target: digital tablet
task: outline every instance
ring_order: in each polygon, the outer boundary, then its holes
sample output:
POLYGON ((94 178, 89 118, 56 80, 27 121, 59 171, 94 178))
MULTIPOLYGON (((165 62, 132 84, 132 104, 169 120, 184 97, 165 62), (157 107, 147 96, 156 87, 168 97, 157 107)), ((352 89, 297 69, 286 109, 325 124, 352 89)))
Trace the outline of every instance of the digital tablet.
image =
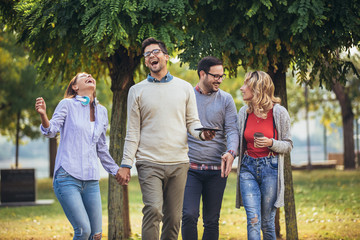
POLYGON ((209 130, 214 131, 222 131, 222 129, 217 128, 203 127, 201 128, 197 128, 194 130, 199 131, 209 130))

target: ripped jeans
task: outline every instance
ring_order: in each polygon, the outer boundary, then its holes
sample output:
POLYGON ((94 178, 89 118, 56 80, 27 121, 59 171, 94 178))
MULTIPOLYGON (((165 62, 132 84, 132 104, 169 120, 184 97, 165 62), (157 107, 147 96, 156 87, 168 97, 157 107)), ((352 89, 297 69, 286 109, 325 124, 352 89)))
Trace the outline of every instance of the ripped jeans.
POLYGON ((80 240, 78 239, 85 240, 94 239, 98 240, 101 239, 102 231, 102 211, 100 190, 99 185, 99 181, 95 180, 85 181, 79 180, 74 178, 61 167, 56 172, 53 184, 55 194, 59 201, 68 219, 72 225, 74 230, 74 235, 73 239, 80 240))
POLYGON ((276 209, 274 206, 277 196, 277 187, 278 165, 278 156, 274 156, 255 158, 244 154, 241 164, 240 173, 240 188, 243 204, 246 211, 247 219, 247 232, 249 240, 261 240, 260 228, 262 231, 264 240, 276 240, 275 227, 275 219, 276 209))

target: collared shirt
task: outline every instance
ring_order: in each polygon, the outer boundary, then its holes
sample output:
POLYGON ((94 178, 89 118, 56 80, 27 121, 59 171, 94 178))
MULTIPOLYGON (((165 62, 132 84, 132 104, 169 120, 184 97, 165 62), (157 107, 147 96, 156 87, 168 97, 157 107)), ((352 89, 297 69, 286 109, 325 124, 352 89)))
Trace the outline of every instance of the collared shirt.
POLYGON ((50 125, 47 129, 40 125, 41 133, 49 138, 55 137, 58 132, 60 132, 60 142, 56 157, 54 172, 54 177, 57 170, 61 167, 72 176, 80 180, 99 180, 100 178, 98 157, 101 163, 106 171, 115 176, 119 167, 110 155, 106 141, 106 132, 108 125, 108 117, 106 108, 94 101, 95 117, 95 124, 93 133, 91 132, 90 109, 89 105, 83 106, 78 98, 67 98, 60 101, 50 121, 50 125))
POLYGON ((210 95, 213 93, 211 92, 207 93, 207 94, 203 92, 198 83, 195 88, 195 90, 201 94, 206 95, 210 95))
POLYGON ((160 80, 159 80, 153 77, 149 74, 148 73, 147 80, 150 82, 161 83, 170 82, 173 78, 173 77, 169 72, 160 80))

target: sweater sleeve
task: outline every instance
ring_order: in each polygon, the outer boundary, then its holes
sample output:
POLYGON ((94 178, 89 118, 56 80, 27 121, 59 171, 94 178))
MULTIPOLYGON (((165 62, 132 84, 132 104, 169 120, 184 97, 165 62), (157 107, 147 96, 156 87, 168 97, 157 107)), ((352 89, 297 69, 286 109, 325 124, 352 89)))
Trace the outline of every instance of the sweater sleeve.
POLYGON ((227 138, 227 151, 233 151, 235 157, 238 153, 239 139, 238 122, 236 108, 235 103, 230 94, 228 98, 227 98, 225 110, 226 111, 225 116, 225 131, 227 138))
POLYGON ((132 166, 134 161, 137 150, 139 145, 140 137, 140 112, 139 103, 136 96, 136 92, 134 87, 131 87, 129 91, 127 103, 127 131, 125 139, 123 158, 120 166, 132 166))
MULTIPOLYGON (((278 105, 274 115, 275 119, 276 129, 277 127, 279 134, 280 132, 279 140, 277 140, 273 139, 273 145, 268 148, 275 152, 280 153, 288 153, 292 150, 293 144, 293 143, 291 139, 291 124, 290 117, 287 111, 284 107, 278 105)), ((275 111, 275 106, 274 109, 275 111)))
POLYGON ((200 132, 195 130, 197 128, 202 128, 202 125, 199 119, 194 90, 190 84, 189 83, 186 89, 188 93, 188 100, 186 103, 186 124, 188 132, 195 138, 199 140, 201 140, 199 136, 200 132))

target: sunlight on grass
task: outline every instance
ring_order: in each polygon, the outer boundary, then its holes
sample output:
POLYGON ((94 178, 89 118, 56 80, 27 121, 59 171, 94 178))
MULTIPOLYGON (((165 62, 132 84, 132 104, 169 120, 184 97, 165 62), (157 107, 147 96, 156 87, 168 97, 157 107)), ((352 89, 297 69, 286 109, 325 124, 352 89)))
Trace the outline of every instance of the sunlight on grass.
MULTIPOLYGON (((299 237, 301 239, 360 239, 360 171, 315 170, 310 172, 306 171, 294 171, 293 174, 299 237)), ((69 239, 73 237, 72 228, 65 216, 59 203, 55 200, 55 203, 49 206, 23 207, 0 208, 0 239, 69 239)), ((236 173, 231 173, 225 190, 220 221, 220 239, 246 239, 246 217, 244 209, 235 209, 236 173)), ((133 177, 129 186, 130 209, 131 219, 132 239, 141 239, 142 199, 140 188, 136 177, 133 177)), ((51 179, 39 179, 37 183, 37 199, 57 199, 53 192, 51 179)), ((108 225, 107 212, 107 192, 108 180, 103 178, 100 182, 103 208, 103 239, 107 239, 108 225)), ((284 239, 286 235, 284 209, 281 208, 280 222, 281 226, 281 233, 284 239)), ((200 240, 203 233, 201 212, 198 224, 200 240)))

